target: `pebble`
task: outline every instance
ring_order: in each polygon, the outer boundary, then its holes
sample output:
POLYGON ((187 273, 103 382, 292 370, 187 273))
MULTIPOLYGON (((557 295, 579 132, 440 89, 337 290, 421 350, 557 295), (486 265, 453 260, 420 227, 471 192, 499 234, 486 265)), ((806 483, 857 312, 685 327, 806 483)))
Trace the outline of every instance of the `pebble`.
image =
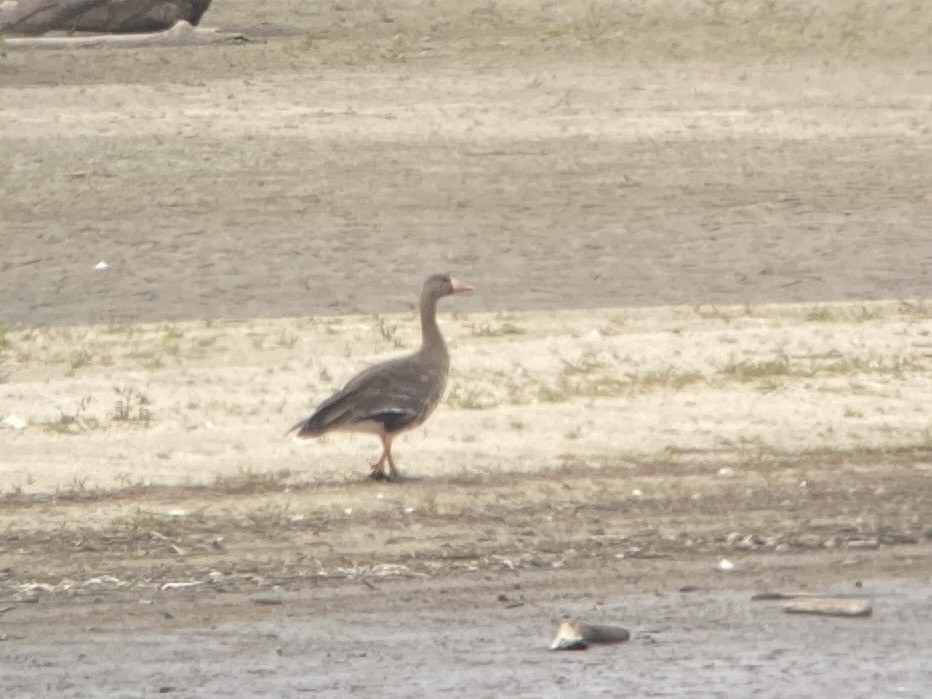
POLYGON ((847 542, 846 547, 850 549, 859 550, 871 550, 879 548, 879 543, 877 539, 867 539, 865 540, 852 540, 847 542))

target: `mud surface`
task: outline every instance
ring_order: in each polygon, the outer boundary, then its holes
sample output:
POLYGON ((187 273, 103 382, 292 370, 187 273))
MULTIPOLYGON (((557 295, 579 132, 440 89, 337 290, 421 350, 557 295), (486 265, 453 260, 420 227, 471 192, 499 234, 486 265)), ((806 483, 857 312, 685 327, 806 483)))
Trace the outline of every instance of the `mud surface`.
MULTIPOLYGON (((0 265, 0 321, 40 324, 402 311, 411 307, 411 290, 428 271, 451 269, 477 284, 470 310, 904 298, 932 296, 932 208, 928 188, 930 75, 926 41, 905 59, 848 59, 843 44, 780 52, 781 61, 749 53, 743 43, 702 50, 685 29, 699 21, 713 38, 722 26, 703 5, 678 23, 641 26, 613 5, 569 4, 563 14, 543 8, 515 13, 521 30, 493 17, 473 27, 493 6, 422 9, 438 17, 420 20, 405 4, 387 22, 354 5, 304 18, 313 39, 276 38, 257 46, 148 51, 10 54, 0 106, 0 147, 9 166, 0 171, 4 252, 0 265), (693 55, 662 57, 665 39, 693 55), (632 54, 641 35, 654 34, 657 45, 632 54), (332 38, 322 26, 332 22, 345 36, 332 38), (418 49, 396 45, 410 34, 418 49), (111 266, 104 275, 93 269, 101 259, 111 266), (468 40, 450 28, 462 20, 468 40)), ((828 3, 826 23, 894 42, 898 34, 878 23, 898 16, 886 7, 863 27, 843 3, 828 3)), ((758 17, 743 24, 766 47, 778 19, 758 17)), ((235 26, 242 16, 210 11, 209 22, 235 26)), ((653 20, 677 18, 679 8, 662 6, 653 20)), ((928 24, 928 9, 898 29, 928 24)))
MULTIPOLYGON (((650 562, 607 566, 575 573, 510 573, 490 582, 468 574, 454 582, 318 588, 281 596, 281 606, 263 606, 235 594, 215 594, 197 599, 146 593, 118 608, 106 603, 74 604, 64 624, 39 608, 9 613, 8 629, 27 611, 32 620, 25 636, 0 647, 6 693, 18 696, 79 696, 93 694, 141 696, 274 696, 366 694, 484 696, 600 695, 747 695, 755 693, 803 696, 837 692, 841 686, 854 696, 922 697, 932 678, 923 656, 932 638, 927 620, 932 611, 928 587, 912 579, 867 580, 855 587, 857 568, 840 566, 841 557, 747 558, 735 581, 714 580, 710 588, 678 593, 690 581, 710 578, 710 571, 690 565, 650 562), (873 596, 876 610, 872 619, 803 618, 783 613, 778 605, 749 601, 759 580, 794 586, 828 570, 841 574, 845 582, 827 586, 840 593, 873 596), (548 619, 566 612, 626 625, 633 639, 624 645, 595 647, 585 652, 554 653, 546 650, 552 630, 548 619)), ((905 552, 897 568, 915 570, 922 556, 928 573, 928 550, 905 552)))
POLYGON ((932 203, 929 196, 930 8, 923 3, 644 3, 375 3, 231 2, 213 7, 204 22, 267 39, 254 45, 139 51, 9 52, 0 65, 0 695, 11 696, 517 695, 783 695, 924 696, 930 683, 932 455, 932 203), (444 301, 442 323, 454 366, 446 399, 429 424, 397 441, 400 484, 365 482, 374 439, 344 434, 297 446, 279 435, 368 361, 417 346, 417 321, 410 312, 421 278, 449 268, 477 285, 474 298, 444 301), (774 589, 868 595, 875 603, 870 619, 800 618, 749 596, 774 589), (574 654, 550 654, 551 619, 566 613, 632 629, 631 643, 574 654))

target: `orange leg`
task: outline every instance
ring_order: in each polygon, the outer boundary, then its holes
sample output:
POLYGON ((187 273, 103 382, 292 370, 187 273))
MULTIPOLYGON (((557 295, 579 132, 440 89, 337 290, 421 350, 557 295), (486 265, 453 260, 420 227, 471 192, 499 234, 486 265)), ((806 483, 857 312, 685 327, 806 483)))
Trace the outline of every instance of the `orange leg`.
POLYGON ((397 477, 397 471, 390 453, 392 437, 386 433, 379 436, 382 442, 383 450, 381 455, 377 462, 372 467, 370 477, 379 480, 387 478, 385 477, 393 478, 397 477), (385 469, 386 462, 389 467, 389 474, 386 474, 385 469))
POLYGON ((399 477, 399 473, 395 465, 391 452, 392 435, 385 435, 382 437, 383 445, 389 468, 389 478, 396 481, 399 477))

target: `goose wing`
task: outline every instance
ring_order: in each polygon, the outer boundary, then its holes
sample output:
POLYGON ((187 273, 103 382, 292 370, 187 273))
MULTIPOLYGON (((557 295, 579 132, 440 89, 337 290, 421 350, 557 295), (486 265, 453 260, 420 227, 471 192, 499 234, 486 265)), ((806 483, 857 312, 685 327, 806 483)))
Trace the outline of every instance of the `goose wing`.
POLYGON ((295 425, 290 431, 297 430, 298 437, 313 437, 335 429, 364 429, 373 426, 385 431, 393 432, 418 423, 427 417, 442 396, 446 375, 417 353, 372 366, 353 378, 345 387, 323 402, 311 416, 295 425))

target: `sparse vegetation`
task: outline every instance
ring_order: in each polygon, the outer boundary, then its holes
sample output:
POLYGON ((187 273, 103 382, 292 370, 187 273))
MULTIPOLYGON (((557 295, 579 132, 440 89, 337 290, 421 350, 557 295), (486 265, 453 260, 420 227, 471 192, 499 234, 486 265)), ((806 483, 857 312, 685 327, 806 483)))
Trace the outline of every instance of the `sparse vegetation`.
POLYGON ((69 357, 68 362, 69 366, 67 376, 73 376, 80 369, 91 364, 92 360, 92 356, 89 351, 82 349, 72 351, 69 357))
POLYGON ((755 360, 737 360, 729 362, 721 369, 721 373, 740 381, 745 381, 790 375, 790 361, 787 356, 782 355, 771 359, 755 360))
POLYGON ((149 408, 149 399, 133 387, 122 387, 114 386, 113 390, 117 396, 117 399, 112 416, 114 422, 139 425, 145 427, 151 426, 152 414, 149 408))
POLYGON ((811 322, 831 322, 835 320, 835 316, 831 309, 825 306, 813 306, 807 313, 807 320, 811 322))
POLYGON ((472 325, 472 334, 476 337, 499 337, 513 335, 521 335, 527 332, 526 330, 509 321, 494 324, 487 322, 472 325))
POLYGON ((81 399, 73 413, 67 413, 59 407, 60 416, 56 419, 38 423, 48 432, 65 435, 75 435, 90 430, 99 429, 101 422, 95 417, 88 415, 88 407, 93 403, 93 397, 89 395, 81 399))
POLYGON ((446 401, 449 406, 458 409, 474 410, 483 409, 495 406, 499 403, 492 395, 480 388, 469 386, 458 382, 451 385, 446 401))
POLYGON ((390 343, 395 348, 402 348, 403 344, 398 336, 399 325, 390 321, 384 317, 379 315, 374 316, 376 327, 383 340, 390 343))

